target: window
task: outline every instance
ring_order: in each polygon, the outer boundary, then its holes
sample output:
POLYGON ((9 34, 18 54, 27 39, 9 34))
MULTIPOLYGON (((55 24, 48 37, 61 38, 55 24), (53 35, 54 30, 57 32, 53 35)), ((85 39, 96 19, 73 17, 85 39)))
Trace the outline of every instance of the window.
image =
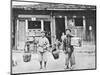
POLYGON ((41 29, 41 21, 28 21, 28 29, 41 29))
POLYGON ((83 18, 75 18, 75 26, 83 26, 83 18))

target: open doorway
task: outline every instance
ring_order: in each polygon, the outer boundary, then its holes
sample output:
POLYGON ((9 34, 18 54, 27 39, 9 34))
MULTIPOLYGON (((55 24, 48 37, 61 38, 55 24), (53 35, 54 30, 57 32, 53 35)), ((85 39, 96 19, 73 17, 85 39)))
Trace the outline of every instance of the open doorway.
POLYGON ((75 20, 75 26, 77 31, 76 32, 77 37, 82 38, 80 39, 85 39, 83 38, 84 36, 84 32, 83 21, 83 17, 77 17, 73 20, 75 20))
POLYGON ((62 33, 65 33, 65 18, 55 18, 56 26, 56 40, 57 38, 60 42, 61 40, 62 33))
POLYGON ((83 26, 83 18, 81 17, 79 18, 75 18, 75 26, 83 26))
POLYGON ((46 32, 46 36, 48 39, 51 45, 51 30, 50 25, 50 21, 44 21, 44 29, 46 32))

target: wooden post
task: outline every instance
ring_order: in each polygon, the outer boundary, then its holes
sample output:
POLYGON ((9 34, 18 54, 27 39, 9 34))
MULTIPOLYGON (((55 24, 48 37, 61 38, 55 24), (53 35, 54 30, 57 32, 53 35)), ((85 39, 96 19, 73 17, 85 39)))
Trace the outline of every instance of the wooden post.
POLYGON ((83 35, 83 40, 86 40, 86 20, 84 15, 83 17, 83 33, 84 37, 83 35))
POLYGON ((77 33, 77 29, 75 25, 75 20, 76 16, 73 16, 73 22, 74 30, 75 34, 73 35, 78 36, 77 33))
POLYGON ((25 22, 26 24, 25 23, 26 27, 25 25, 26 29, 26 32, 28 32, 28 20, 26 18, 25 22))
POLYGON ((41 29, 43 32, 44 28, 44 24, 42 19, 41 21, 41 29))
POLYGON ((15 22, 16 27, 15 38, 15 49, 17 49, 18 43, 18 31, 19 27, 18 29, 19 25, 18 27, 19 23, 19 21, 20 20, 16 19, 16 24, 15 22))
POLYGON ((52 46, 54 44, 56 37, 56 33, 55 20, 55 16, 51 16, 51 40, 52 46))
POLYGON ((53 16, 53 21, 54 33, 54 41, 56 38, 56 29, 55 20, 55 16, 53 16))
POLYGON ((25 29, 26 27, 25 32, 25 41, 26 41, 28 34, 28 20, 26 18, 25 23, 25 29))
MULTIPOLYGON (((11 49, 14 49, 15 46, 13 45, 15 41, 15 39, 13 43, 13 40, 15 38, 14 34, 14 30, 13 30, 15 26, 12 26, 15 24, 13 22, 14 18, 12 16, 11 23, 11 49)), ((15 34, 16 36, 16 33, 15 34)))
POLYGON ((68 27, 67 20, 67 16, 65 16, 65 29, 69 28, 68 27))

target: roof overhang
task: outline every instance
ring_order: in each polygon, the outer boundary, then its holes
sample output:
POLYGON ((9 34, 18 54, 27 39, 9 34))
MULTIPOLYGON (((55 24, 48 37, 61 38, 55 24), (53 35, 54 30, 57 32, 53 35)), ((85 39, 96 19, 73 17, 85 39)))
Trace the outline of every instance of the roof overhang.
POLYGON ((88 5, 83 5, 73 4, 69 4, 55 3, 47 3, 41 2, 43 3, 39 2, 28 2, 20 1, 22 2, 16 1, 12 1, 12 8, 18 8, 28 10, 60 10, 58 11, 62 10, 60 11, 65 10, 96 10, 96 6, 88 5))

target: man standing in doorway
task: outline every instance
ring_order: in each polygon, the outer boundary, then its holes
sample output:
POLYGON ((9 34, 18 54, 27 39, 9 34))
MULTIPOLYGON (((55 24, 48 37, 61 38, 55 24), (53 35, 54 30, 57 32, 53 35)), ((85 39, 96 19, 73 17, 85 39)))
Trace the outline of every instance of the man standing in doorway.
POLYGON ((43 61, 44 63, 44 68, 47 68, 46 67, 47 62, 47 58, 46 54, 48 50, 49 46, 49 41, 46 37, 45 35, 45 31, 41 31, 41 36, 38 41, 38 49, 37 50, 40 56, 40 69, 42 69, 43 68, 42 64, 43 66, 43 61))

